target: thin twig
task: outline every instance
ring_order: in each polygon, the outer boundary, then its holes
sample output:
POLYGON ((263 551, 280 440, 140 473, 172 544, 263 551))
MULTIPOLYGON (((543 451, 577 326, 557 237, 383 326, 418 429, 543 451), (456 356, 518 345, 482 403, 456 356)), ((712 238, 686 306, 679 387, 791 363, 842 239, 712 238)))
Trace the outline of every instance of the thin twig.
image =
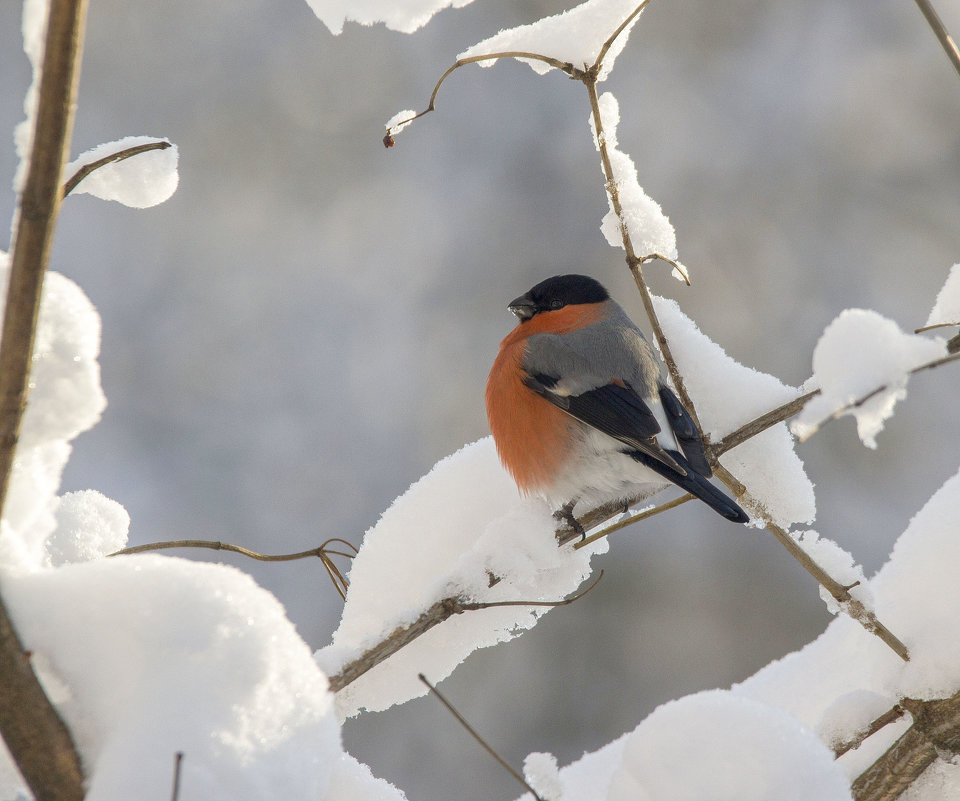
POLYGON ((175 753, 175 758, 173 784, 171 795, 171 801, 178 801, 180 785, 182 762, 184 757, 184 753, 179 751, 175 753))
POLYGON ((639 259, 639 265, 654 260, 658 260, 663 261, 671 265, 674 269, 682 278, 687 286, 691 286, 691 282, 689 277, 689 273, 683 265, 677 261, 659 253, 651 253, 639 259))
POLYGON ((614 42, 642 11, 651 0, 643 0, 634 10, 618 27, 604 43, 592 68, 598 72, 610 48, 614 42))
POLYGON ((357 553, 356 547, 346 540, 339 538, 330 538, 316 548, 301 552, 274 555, 262 554, 243 547, 217 541, 191 540, 165 541, 134 546, 111 553, 109 556, 129 555, 159 550, 182 548, 200 548, 233 552, 259 561, 272 562, 292 561, 307 558, 316 557, 320 559, 335 589, 344 600, 350 582, 330 557, 337 556, 352 559, 357 553), (339 543, 349 548, 351 552, 336 550, 329 546, 333 543, 339 543))
POLYGON ((927 21, 954 67, 960 75, 960 52, 955 41, 947 30, 932 4, 929 0, 916 0, 917 5, 927 21))
POLYGON ((960 326, 960 322, 943 322, 929 325, 914 329, 914 334, 919 334, 927 331, 945 327, 956 327, 960 326))
POLYGON ((575 550, 580 549, 623 528, 681 505, 695 498, 690 494, 685 494, 677 498, 657 506, 627 517, 583 539, 574 545, 575 550))
POLYGON ((149 151, 166 149, 172 146, 169 141, 158 141, 142 144, 124 149, 82 166, 65 182, 62 191, 62 198, 66 197, 83 179, 96 170, 110 163, 117 162, 149 151))
POLYGON ((243 547, 218 541, 190 540, 165 541, 134 546, 113 552, 109 556, 129 555, 157 550, 180 548, 197 548, 230 551, 260 561, 292 561, 307 558, 324 556, 330 554, 352 558, 356 553, 356 549, 348 542, 338 538, 334 538, 313 549, 294 553, 272 555, 259 553, 243 547), (330 550, 326 545, 331 542, 338 542, 349 546, 354 552, 353 554, 330 550))
MULTIPOLYGON (((42 69, 29 167, 17 211, 0 351, 0 514, 4 509, 28 394, 29 376, 43 281, 49 258, 60 201, 60 177, 65 154, 69 151, 87 5, 86 0, 55 0, 49 4, 42 69)), ((5 607, 0 603, 0 732, 18 769, 36 801, 80 801, 84 796, 82 766, 69 731, 41 687, 5 607)))
POLYGON ((898 704, 874 720, 863 730, 857 733, 854 737, 833 746, 834 757, 838 758, 849 751, 857 749, 866 740, 888 725, 900 719, 906 712, 902 705, 898 704))
POLYGON ((466 720, 463 716, 439 691, 436 687, 427 680, 421 672, 418 677, 439 700, 464 728, 492 757, 538 801, 543 801, 533 788, 527 783, 522 774, 515 770, 497 751, 492 748, 466 720))

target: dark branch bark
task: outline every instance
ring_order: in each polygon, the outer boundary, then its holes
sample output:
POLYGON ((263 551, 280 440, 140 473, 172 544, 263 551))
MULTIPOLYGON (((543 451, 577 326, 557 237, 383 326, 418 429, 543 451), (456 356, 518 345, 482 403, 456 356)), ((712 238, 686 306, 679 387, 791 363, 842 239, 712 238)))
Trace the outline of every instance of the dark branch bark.
POLYGON ((905 698, 900 705, 910 713, 914 721, 910 728, 869 768, 856 779, 851 787, 855 801, 893 801, 909 788, 932 763, 944 752, 955 755, 960 753, 960 692, 950 698, 924 702, 905 698))
MULTIPOLYGON (((86 0, 53 0, 50 7, 31 160, 19 206, 0 348, 0 511, 5 502, 25 405, 41 291, 61 196, 60 177, 71 134, 86 9, 86 0)), ((83 774, 79 758, 67 728, 44 693, 5 608, 0 606, 0 732, 36 801, 80 801, 83 796, 83 774)))

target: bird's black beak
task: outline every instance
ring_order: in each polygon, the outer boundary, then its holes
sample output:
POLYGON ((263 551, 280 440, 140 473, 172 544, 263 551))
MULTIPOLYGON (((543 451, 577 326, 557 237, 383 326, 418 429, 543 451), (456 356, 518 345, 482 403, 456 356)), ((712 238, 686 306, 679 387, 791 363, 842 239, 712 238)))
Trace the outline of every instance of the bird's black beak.
POLYGON ((510 302, 508 306, 509 311, 516 315, 520 322, 524 322, 533 317, 536 312, 536 308, 534 304, 527 295, 523 295, 510 302))

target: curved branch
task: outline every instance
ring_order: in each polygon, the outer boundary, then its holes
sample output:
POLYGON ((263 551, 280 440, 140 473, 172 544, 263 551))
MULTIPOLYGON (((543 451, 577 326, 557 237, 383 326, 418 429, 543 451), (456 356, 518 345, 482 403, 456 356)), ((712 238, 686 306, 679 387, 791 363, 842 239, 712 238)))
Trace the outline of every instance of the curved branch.
POLYGON ((124 149, 82 166, 64 183, 61 197, 65 198, 83 179, 96 170, 110 163, 121 161, 148 151, 166 149, 172 146, 169 141, 158 140, 154 142, 139 145, 124 149))
POLYGON ((305 551, 287 554, 272 555, 259 553, 243 547, 219 541, 193 540, 183 540, 158 542, 129 547, 109 554, 109 557, 135 554, 158 550, 182 548, 196 548, 227 551, 236 553, 256 560, 269 562, 290 561, 314 557, 322 558, 327 555, 337 555, 352 558, 356 553, 356 548, 348 542, 339 538, 335 538, 325 541, 321 546, 305 551), (346 545, 353 550, 353 554, 329 550, 326 545, 331 542, 338 542, 346 545))
POLYGON ((352 559, 357 553, 357 548, 343 538, 330 538, 316 548, 296 553, 273 555, 262 554, 243 547, 217 541, 192 540, 165 541, 129 547, 108 555, 112 556, 128 555, 160 550, 182 548, 201 548, 233 552, 259 561, 272 562, 292 561, 307 558, 316 557, 320 559, 335 589, 344 601, 350 582, 330 557, 339 556, 352 559), (330 549, 330 543, 339 543, 350 549, 352 553, 330 549))
POLYGON ((465 65, 490 60, 497 60, 503 58, 515 58, 541 61, 564 72, 572 77, 578 77, 583 73, 568 62, 563 62, 557 59, 541 54, 522 51, 506 51, 498 53, 485 54, 458 59, 454 64, 445 71, 437 82, 431 94, 428 106, 425 110, 395 124, 387 129, 387 135, 384 141, 392 137, 392 134, 413 121, 435 110, 435 102, 441 86, 449 75, 456 70, 465 65))

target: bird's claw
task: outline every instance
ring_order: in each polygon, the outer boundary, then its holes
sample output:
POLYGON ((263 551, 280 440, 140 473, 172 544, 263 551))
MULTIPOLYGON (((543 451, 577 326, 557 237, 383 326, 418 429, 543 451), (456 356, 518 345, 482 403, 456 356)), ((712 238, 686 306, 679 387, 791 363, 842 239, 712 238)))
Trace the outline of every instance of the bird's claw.
POLYGON ((574 532, 580 535, 581 542, 586 539, 586 532, 584 528, 573 514, 573 509, 576 502, 569 502, 553 513, 554 518, 560 521, 567 523, 574 532))

